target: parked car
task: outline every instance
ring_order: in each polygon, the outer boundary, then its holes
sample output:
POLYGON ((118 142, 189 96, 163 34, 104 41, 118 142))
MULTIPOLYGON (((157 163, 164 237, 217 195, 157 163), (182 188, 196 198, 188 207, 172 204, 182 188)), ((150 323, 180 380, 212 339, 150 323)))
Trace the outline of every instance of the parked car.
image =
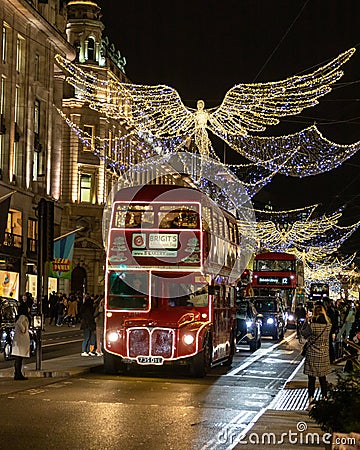
POLYGON ((262 324, 262 336, 271 336, 274 340, 278 340, 284 338, 285 320, 285 316, 282 305, 281 300, 277 297, 261 296, 263 297, 254 297, 253 302, 255 307, 258 312, 263 315, 262 324))
MULTIPOLYGON (((4 360, 8 360, 11 359, 12 343, 14 332, 16 317, 17 317, 18 303, 15 299, 12 298, 0 297, 0 352, 3 356, 4 360)), ((30 355, 33 356, 35 355, 37 346, 36 342, 36 331, 31 328, 29 329, 30 339, 30 355)))
POLYGON ((250 346, 250 351, 253 352, 261 346, 261 323, 262 316, 258 314, 257 310, 252 302, 246 299, 241 299, 237 304, 237 311, 236 315, 237 323, 237 345, 245 344, 250 346))

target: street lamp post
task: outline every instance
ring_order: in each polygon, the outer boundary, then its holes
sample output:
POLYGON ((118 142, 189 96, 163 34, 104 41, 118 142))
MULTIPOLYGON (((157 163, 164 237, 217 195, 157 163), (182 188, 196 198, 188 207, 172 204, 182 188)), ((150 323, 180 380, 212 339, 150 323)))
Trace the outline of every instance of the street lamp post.
POLYGON ((36 370, 41 370, 42 366, 42 339, 43 317, 42 313, 43 309, 42 305, 44 294, 45 277, 47 274, 44 269, 47 262, 53 259, 54 225, 54 203, 53 201, 42 198, 39 202, 37 210, 38 220, 38 234, 37 283, 37 315, 32 317, 33 326, 36 330, 36 340, 37 344, 36 351, 36 370))

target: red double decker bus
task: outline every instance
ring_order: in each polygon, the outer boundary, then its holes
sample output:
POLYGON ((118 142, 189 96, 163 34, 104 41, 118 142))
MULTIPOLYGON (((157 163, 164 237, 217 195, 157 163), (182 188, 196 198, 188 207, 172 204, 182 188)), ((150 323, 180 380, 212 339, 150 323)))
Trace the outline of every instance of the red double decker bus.
POLYGON ((291 308, 296 302, 296 293, 304 287, 304 270, 302 262, 294 255, 280 252, 268 252, 257 254, 254 259, 252 282, 252 287, 255 295, 269 295, 278 294, 282 299, 285 307, 291 308))
POLYGON ((128 364, 160 366, 167 364, 187 364, 191 374, 197 377, 204 376, 211 366, 221 363, 231 363, 235 350, 236 326, 236 286, 241 274, 239 263, 240 244, 235 217, 220 208, 204 194, 195 189, 169 185, 147 185, 139 187, 124 188, 115 193, 112 204, 108 235, 106 274, 104 359, 105 373, 116 373, 128 364))

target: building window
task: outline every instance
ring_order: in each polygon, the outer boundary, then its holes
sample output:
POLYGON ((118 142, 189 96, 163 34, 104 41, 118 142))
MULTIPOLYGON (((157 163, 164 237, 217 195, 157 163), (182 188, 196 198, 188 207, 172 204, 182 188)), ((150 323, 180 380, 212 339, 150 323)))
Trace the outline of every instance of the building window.
POLYGON ((84 136, 84 141, 83 150, 86 151, 90 151, 94 152, 95 150, 95 127, 92 125, 85 125, 83 126, 84 136))
MULTIPOLYGON (((4 142, 3 135, 6 133, 5 118, 5 77, 1 77, 0 82, 0 168, 2 167, 3 159, 3 150, 4 142)), ((1 175, 0 178, 1 180, 1 175)))
POLYGON ((34 143, 33 166, 33 180, 37 181, 39 176, 43 176, 45 173, 45 161, 43 148, 41 143, 40 130, 40 122, 41 106, 40 101, 36 100, 34 104, 34 143))
POLYGON ((16 178, 18 166, 19 141, 20 140, 19 119, 19 107, 20 91, 20 87, 16 85, 15 92, 15 99, 14 126, 15 124, 14 133, 14 139, 13 154, 11 171, 10 176, 12 181, 16 181, 16 178))
POLYGON ((16 71, 20 73, 22 68, 23 52, 23 45, 24 39, 20 36, 17 37, 16 46, 16 71))
POLYGON ((95 42, 93 38, 89 38, 88 41, 88 46, 87 50, 88 58, 86 59, 93 61, 95 60, 95 42))
POLYGON ((40 103, 37 99, 34 104, 34 133, 39 134, 40 128, 40 103))
POLYGON ((39 54, 35 54, 34 69, 34 79, 35 81, 39 81, 39 77, 40 59, 39 54))
POLYGON ((4 244, 8 246, 13 247, 22 248, 22 212, 15 210, 10 210, 8 216, 7 225, 5 235, 5 240, 4 244))
POLYGON ((37 250, 37 246, 38 226, 38 221, 34 219, 28 219, 27 238, 28 243, 27 247, 28 251, 34 252, 34 254, 37 250))
POLYGON ((75 41, 74 43, 74 47, 76 51, 76 60, 79 61, 80 61, 81 45, 80 41, 75 41))
POLYGON ((113 157, 112 147, 113 143, 113 137, 112 132, 113 131, 109 130, 108 139, 108 144, 107 155, 111 160, 113 157))
POLYGON ((80 202, 82 202, 91 203, 92 197, 92 175, 88 174, 81 174, 80 177, 80 202))
POLYGON ((7 39, 8 27, 5 25, 3 25, 2 28, 2 50, 1 48, 2 56, 2 63, 6 63, 7 59, 7 39))

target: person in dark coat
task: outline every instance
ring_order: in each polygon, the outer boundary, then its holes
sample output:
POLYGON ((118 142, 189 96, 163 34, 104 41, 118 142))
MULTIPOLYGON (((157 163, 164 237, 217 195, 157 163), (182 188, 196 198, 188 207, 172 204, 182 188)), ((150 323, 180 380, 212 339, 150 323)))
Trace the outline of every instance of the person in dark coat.
POLYGON ((54 324, 56 324, 56 314, 57 296, 54 290, 50 295, 49 298, 49 325, 51 325, 54 320, 54 324))
POLYGON ((102 356, 103 354, 102 350, 103 348, 104 323, 104 305, 105 301, 104 297, 100 297, 96 303, 95 302, 95 306, 96 304, 94 316, 96 325, 96 355, 98 356, 102 356))
POLYGON ((327 384, 326 377, 331 371, 329 351, 329 336, 332 326, 324 308, 322 305, 315 305, 314 312, 311 321, 308 319, 303 326, 301 332, 305 339, 307 339, 309 345, 307 351, 305 358, 304 373, 308 375, 308 390, 309 406, 310 408, 314 398, 316 377, 319 378, 322 398, 326 398, 327 394, 327 384))
POLYGON ((333 301, 329 299, 328 306, 326 312, 328 317, 330 320, 332 327, 331 325, 331 330, 329 336, 329 345, 330 359, 330 363, 331 363, 336 359, 335 342, 336 336, 338 332, 339 328, 339 314, 337 310, 333 301))
POLYGON ((20 299, 17 312, 17 316, 23 315, 27 316, 27 317, 30 322, 30 313, 31 305, 29 301, 28 302, 28 298, 26 295, 22 295, 22 296, 20 299))
POLYGON ((80 328, 83 332, 82 352, 80 356, 96 356, 96 354, 93 350, 95 345, 96 337, 95 330, 96 332, 96 325, 94 317, 94 306, 93 301, 90 295, 86 295, 83 303, 80 308, 80 315, 81 323, 80 328))

